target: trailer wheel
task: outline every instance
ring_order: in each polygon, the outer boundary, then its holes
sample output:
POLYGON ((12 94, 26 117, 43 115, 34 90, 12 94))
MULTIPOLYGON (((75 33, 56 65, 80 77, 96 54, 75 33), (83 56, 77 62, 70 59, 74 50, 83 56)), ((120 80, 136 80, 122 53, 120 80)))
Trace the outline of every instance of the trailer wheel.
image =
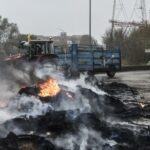
POLYGON ((109 65, 109 70, 106 72, 108 77, 111 78, 113 78, 115 76, 116 72, 116 70, 114 66, 112 64, 110 67, 109 65))
POLYGON ((115 76, 116 72, 114 71, 107 71, 106 73, 109 78, 113 78, 115 76))

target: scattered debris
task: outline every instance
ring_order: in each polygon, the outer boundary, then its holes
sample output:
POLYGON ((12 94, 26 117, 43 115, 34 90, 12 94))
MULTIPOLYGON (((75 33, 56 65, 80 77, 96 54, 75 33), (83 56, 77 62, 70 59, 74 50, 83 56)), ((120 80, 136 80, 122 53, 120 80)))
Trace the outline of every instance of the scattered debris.
POLYGON ((55 150, 59 150, 63 149, 74 150, 79 149, 84 145, 84 149, 99 150, 100 148, 103 150, 122 150, 126 149, 131 150, 146 150, 150 149, 150 143, 149 145, 150 135, 150 127, 146 125, 140 125, 132 122, 141 118, 150 118, 150 105, 138 100, 138 93, 135 89, 128 86, 124 84, 114 83, 108 84, 100 83, 93 77, 91 78, 86 78, 86 80, 91 86, 95 87, 99 90, 104 90, 107 94, 101 95, 86 87, 78 86, 78 93, 74 93, 63 89, 55 80, 49 80, 40 84, 40 89, 38 88, 39 86, 28 87, 22 88, 19 92, 20 96, 24 94, 31 96, 35 96, 39 98, 43 103, 48 103, 55 106, 55 109, 61 105, 62 99, 69 103, 69 102, 76 103, 76 101, 82 103, 82 99, 86 99, 89 104, 90 110, 86 111, 83 109, 78 108, 62 110, 48 109, 46 113, 42 115, 32 116, 23 116, 17 117, 7 121, 0 125, 0 130, 5 130, 10 134, 5 138, 0 138, 0 149, 19 150, 31 149, 40 150, 50 149, 55 150), (68 145, 62 142, 66 140, 71 140, 72 145, 73 149, 68 149, 68 145), (59 141, 61 144, 62 149, 58 147, 60 147, 59 141), (18 136, 17 131, 20 131, 18 136), (28 148, 27 146, 31 147, 33 148, 28 148), (47 93, 47 88, 49 89, 47 93), (80 97, 78 96, 80 93, 80 97))

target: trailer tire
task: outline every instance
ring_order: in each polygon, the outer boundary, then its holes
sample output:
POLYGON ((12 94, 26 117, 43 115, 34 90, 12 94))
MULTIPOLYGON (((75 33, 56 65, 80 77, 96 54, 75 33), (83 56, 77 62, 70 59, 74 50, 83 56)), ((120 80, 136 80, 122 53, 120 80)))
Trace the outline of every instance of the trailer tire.
POLYGON ((116 72, 114 71, 108 71, 106 72, 108 77, 111 78, 113 78, 115 76, 116 72))
POLYGON ((108 77, 111 78, 113 78, 115 76, 116 72, 116 70, 114 66, 109 66, 109 70, 106 72, 108 77))

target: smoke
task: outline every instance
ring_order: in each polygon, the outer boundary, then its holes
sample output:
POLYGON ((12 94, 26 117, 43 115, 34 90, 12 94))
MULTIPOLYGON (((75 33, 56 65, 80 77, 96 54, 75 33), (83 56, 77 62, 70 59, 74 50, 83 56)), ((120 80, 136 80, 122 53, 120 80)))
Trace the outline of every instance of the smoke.
POLYGON ((22 85, 26 85, 30 83, 30 77, 28 71, 26 70, 27 68, 29 66, 25 65, 27 66, 22 66, 25 70, 21 70, 14 67, 13 65, 9 64, 0 64, 0 71, 1 69, 0 74, 0 90, 1 88, 0 92, 1 98, 0 100, 9 100, 14 96, 15 96, 18 91, 22 85))
POLYGON ((43 115, 50 110, 53 110, 53 107, 49 104, 43 103, 37 98, 33 96, 29 96, 23 95, 24 96, 19 96, 13 97, 15 98, 9 101, 11 102, 8 102, 8 106, 6 108, 0 109, 0 124, 4 123, 6 121, 17 117, 24 116, 28 117, 30 116, 35 117, 39 115, 43 115))
MULTIPOLYGON (((94 112, 90 101, 96 101, 87 97, 89 96, 84 96, 80 90, 82 87, 100 96, 107 94, 95 85, 94 80, 91 80, 94 82, 88 82, 88 78, 87 74, 82 74, 79 79, 74 80, 68 79, 70 80, 66 79, 60 69, 55 67, 49 64, 41 65, 37 64, 34 70, 27 64, 23 64, 23 68, 19 69, 15 68, 12 66, 7 66, 3 69, 1 65, 2 70, 0 73, 1 90, 0 92, 2 100, 7 101, 8 105, 6 108, 0 109, 0 124, 8 120, 25 115, 27 117, 31 116, 36 117, 39 115, 44 115, 47 111, 52 110, 60 111, 64 110, 68 112, 68 116, 72 119, 76 118, 81 113, 87 113, 94 112), (63 96, 59 104, 60 105, 53 106, 49 103, 42 103, 38 98, 38 97, 22 95, 17 95, 18 91, 20 90, 21 86, 31 86, 36 83, 37 79, 47 79, 45 78, 50 77, 57 80, 60 85, 65 91, 69 91, 74 93, 74 97, 70 100, 66 100, 63 96), (30 74, 32 69, 32 75, 30 74)), ((110 145, 115 145, 115 142, 110 140, 105 140, 101 137, 101 133, 93 130, 86 127, 80 127, 80 130, 75 134, 69 134, 63 135, 52 140, 53 143, 64 148, 65 149, 72 150, 76 147, 81 150, 91 149, 94 150, 101 149, 106 143, 110 145)), ((22 131, 14 126, 13 124, 14 128, 13 132, 17 134, 22 134, 22 131)), ((1 127, 0 131, 4 131, 2 135, 6 135, 9 133, 5 129, 5 127, 1 127)), ((98 108, 97 112, 100 113, 103 111, 103 108, 98 108)))
POLYGON ((75 79, 71 80, 72 79, 67 79, 65 78, 63 73, 60 68, 56 68, 58 69, 55 68, 57 67, 50 64, 40 65, 38 64, 35 70, 34 69, 34 74, 37 78, 44 79, 46 77, 51 77, 57 80, 59 84, 64 86, 67 87, 68 87, 69 91, 76 92, 78 90, 78 86, 83 86, 81 87, 89 89, 98 94, 102 95, 106 94, 105 92, 92 85, 90 81, 90 83, 85 80, 88 76, 87 74, 82 74, 81 73, 80 78, 75 79))
MULTIPOLYGON (((101 107, 103 106, 102 104, 104 99, 98 99, 98 103, 97 100, 88 98, 88 95, 84 96, 80 90, 82 88, 84 88, 100 96, 106 95, 108 93, 106 93, 99 88, 97 86, 94 81, 96 80, 94 78, 90 79, 87 74, 84 74, 80 75, 80 78, 71 80, 70 78, 69 80, 64 77, 63 73, 57 70, 52 66, 47 64, 44 68, 39 65, 34 72, 36 77, 42 79, 49 77, 51 77, 57 80, 60 85, 65 89, 63 90, 69 91, 74 93, 74 96, 72 100, 66 100, 63 96, 58 107, 53 108, 57 111, 61 111, 63 110, 67 111, 68 117, 72 119, 76 118, 77 117, 82 113, 92 113, 94 109, 92 108, 95 107, 96 113, 103 115, 102 113, 105 108, 101 107), (92 107, 91 103, 94 103, 92 107), (101 103, 101 105, 98 104, 101 103), (74 110, 72 111, 69 110, 74 110)), ((82 126, 76 134, 67 134, 60 136, 50 141, 56 145, 65 149, 72 150, 78 149, 83 150, 91 149, 92 150, 96 150, 103 149, 103 147, 106 147, 106 149, 112 149, 113 146, 116 145, 116 142, 112 140, 108 139, 103 139, 100 132, 97 132, 92 129, 88 129, 88 128, 82 126)), ((101 87, 101 83, 99 83, 100 85, 101 87)), ((89 94, 90 96, 90 93, 86 93, 89 94)))
POLYGON ((46 79, 44 78, 50 77, 57 80, 60 85, 61 85, 64 90, 72 92, 75 94, 72 101, 68 101, 64 98, 62 96, 61 102, 60 100, 60 105, 55 108, 55 110, 73 110, 77 109, 81 111, 79 112, 85 112, 83 113, 90 112, 91 112, 91 106, 88 99, 82 95, 79 87, 85 88, 90 90, 99 95, 103 95, 106 94, 106 93, 95 86, 94 83, 90 82, 87 81, 88 75, 86 74, 82 74, 81 73, 80 78, 74 79, 66 79, 64 76, 63 72, 57 68, 56 70, 56 67, 51 65, 52 64, 45 64, 44 66, 42 65, 37 65, 36 69, 34 70, 34 74, 37 78, 42 79, 46 79))
POLYGON ((9 111, 14 112, 14 114, 19 114, 19 116, 27 115, 25 116, 27 117, 31 116, 35 117, 39 115, 43 115, 48 111, 53 109, 53 107, 49 104, 43 103, 37 98, 33 96, 29 96, 23 95, 24 96, 19 96, 15 97, 15 99, 9 103, 8 110, 9 111))
POLYGON ((100 132, 95 132, 94 130, 86 128, 87 127, 81 127, 79 131, 76 135, 72 135, 68 134, 64 135, 53 140, 52 142, 58 146, 63 147, 65 149, 72 150, 76 149, 85 150, 89 149, 93 150, 97 150, 104 149, 102 148, 106 145, 111 148, 113 146, 117 144, 115 141, 107 139, 105 140, 103 139, 100 132))
POLYGON ((78 90, 75 94, 74 98, 73 99, 68 101, 67 99, 67 102, 65 98, 61 100, 59 107, 57 107, 54 109, 58 111, 62 110, 66 110, 64 111, 71 110, 79 110, 81 114, 82 113, 86 113, 91 112, 91 106, 88 99, 84 98, 78 90))
MULTIPOLYGON (((24 101, 20 101, 14 100, 18 98, 16 96, 21 87, 24 86, 28 85, 32 82, 31 81, 29 73, 31 69, 31 67, 27 64, 25 64, 25 63, 18 67, 14 67, 14 65, 10 64, 1 63, 0 66, 0 86, 0 97, 1 95, 0 102, 0 123, 4 122, 5 121, 13 118, 21 114, 18 113, 18 115, 15 111, 17 110, 17 106, 13 111, 11 108, 12 107, 14 103, 15 104, 19 102, 23 102, 24 101), (6 106, 8 107, 5 107, 6 106)), ((32 98, 31 99, 32 101, 32 98)))
MULTIPOLYGON (((16 96, 22 85, 23 86, 32 86, 32 81, 30 74, 32 65, 31 67, 28 63, 23 63, 19 68, 19 69, 11 65, 6 65, 6 63, 4 68, 3 65, 0 65, 1 72, 0 73, 0 80, 1 84, 0 85, 1 89, 0 93, 1 97, 0 102, 4 102, 8 103, 8 107, 1 110, 0 120, 2 122, 8 119, 10 119, 20 115, 32 115, 34 116, 46 113, 42 110, 48 110, 46 109, 51 108, 50 104, 43 104, 39 99, 35 97, 21 96, 22 97, 16 96), (24 110, 24 112, 23 113, 23 108, 28 108, 28 110, 24 110)), ((55 66, 49 65, 51 64, 41 65, 37 64, 33 72, 32 72, 35 79, 43 79, 46 77, 51 77, 57 80, 59 84, 63 86, 65 90, 68 90, 76 94, 72 101, 67 101, 62 97, 59 107, 56 107, 55 110, 71 110, 78 109, 82 112, 89 112, 91 111, 91 107, 89 103, 89 100, 82 96, 80 92, 78 87, 81 86, 90 89, 98 94, 106 94, 102 91, 97 89, 96 87, 92 86, 88 83, 86 83, 85 79, 88 75, 81 75, 80 79, 74 80, 66 80, 62 72, 57 69, 57 71, 55 66)))
POLYGON ((47 64, 41 65, 42 64, 37 64, 34 70, 34 72, 33 72, 36 77, 40 79, 45 79, 45 77, 51 77, 58 80, 58 82, 64 80, 65 80, 65 78, 62 71, 61 70, 61 69, 55 66, 48 63, 47 64))

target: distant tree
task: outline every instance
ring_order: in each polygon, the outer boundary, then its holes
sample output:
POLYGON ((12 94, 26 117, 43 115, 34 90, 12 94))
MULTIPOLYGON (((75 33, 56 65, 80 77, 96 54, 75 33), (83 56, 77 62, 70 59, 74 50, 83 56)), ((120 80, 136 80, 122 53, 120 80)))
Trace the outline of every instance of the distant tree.
POLYGON ((150 49, 150 27, 149 25, 147 26, 133 29, 129 35, 125 35, 125 34, 122 29, 115 30, 114 34, 113 43, 110 42, 112 42, 111 37, 111 30, 106 31, 105 35, 104 36, 103 41, 107 48, 110 48, 110 45, 113 45, 114 47, 118 47, 121 49, 122 53, 122 62, 125 64, 140 64, 145 62, 145 48, 148 48, 148 44, 150 49))
POLYGON ((2 21, 1 19, 1 30, 3 30, 7 29, 9 25, 8 20, 7 18, 2 19, 1 17, 2 21))
POLYGON ((12 53, 14 53, 18 50, 17 47, 19 32, 19 30, 16 24, 12 23, 9 23, 7 18, 2 18, 0 15, 0 53, 1 57, 3 55, 8 55, 12 53))
POLYGON ((124 32, 123 29, 121 29, 115 30, 113 36, 113 40, 112 38, 111 29, 107 30, 103 38, 103 42, 106 46, 107 49, 114 48, 120 48, 122 53, 122 57, 123 63, 126 58, 128 54, 127 38, 127 37, 124 32))

